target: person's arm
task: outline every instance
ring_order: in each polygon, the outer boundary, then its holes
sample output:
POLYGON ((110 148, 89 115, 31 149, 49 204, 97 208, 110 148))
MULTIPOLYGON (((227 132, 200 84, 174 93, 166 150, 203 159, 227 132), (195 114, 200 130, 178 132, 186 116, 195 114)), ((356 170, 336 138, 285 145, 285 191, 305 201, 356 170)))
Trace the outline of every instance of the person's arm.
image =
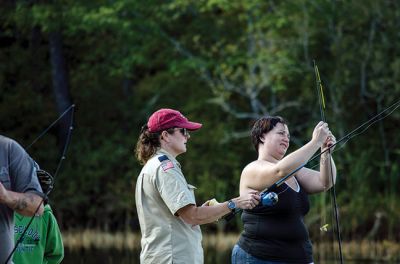
POLYGON ((320 150, 325 153, 323 153, 320 158, 320 167, 319 171, 312 170, 307 168, 304 168, 297 173, 296 177, 299 181, 302 187, 310 194, 317 193, 329 190, 333 185, 336 181, 336 166, 331 154, 333 147, 329 152, 325 150, 330 146, 336 144, 336 139, 331 133, 330 135, 320 150))
MULTIPOLYGON (((210 223, 215 221, 226 214, 230 213, 232 211, 227 207, 228 201, 214 206, 205 206, 197 207, 196 204, 194 194, 194 186, 188 185, 186 181, 182 180, 184 177, 180 169, 172 166, 165 169, 160 166, 155 176, 154 180, 151 180, 158 191, 165 204, 173 215, 178 216, 185 222, 188 224, 195 225, 210 223)), ((246 209, 250 209, 254 207, 259 203, 260 198, 256 190, 251 190, 245 194, 231 200, 236 204, 236 208, 246 209)))
POLYGON ((64 257, 64 250, 62 238, 60 230, 55 217, 52 213, 51 209, 50 210, 46 211, 43 217, 45 217, 48 219, 47 232, 46 242, 44 256, 44 263, 49 264, 60 264, 64 257))
POLYGON ((11 139, 9 146, 9 154, 10 158, 9 163, 9 175, 12 188, 6 188, 2 184, 0 187, 0 201, 20 214, 26 216, 33 216, 38 208, 37 215, 43 214, 42 196, 44 198, 36 173, 35 163, 22 146, 21 146, 15 141, 11 139))
POLYGON ((39 206, 37 213, 39 215, 43 214, 43 205, 40 205, 42 201, 42 197, 33 193, 28 192, 26 193, 22 193, 14 192, 6 189, 1 182, 0 185, 0 203, 4 204, 18 213, 25 216, 33 216, 39 206))
MULTIPOLYGON (((228 201, 211 206, 204 206, 198 207, 192 204, 187 205, 177 211, 177 215, 185 222, 192 225, 199 225, 214 222, 219 219, 223 216, 231 212, 231 209, 228 208, 228 201)), ((259 202, 260 198, 256 191, 250 190, 245 194, 239 197, 232 199, 236 206, 236 208, 245 209, 251 209, 255 207, 259 202)))

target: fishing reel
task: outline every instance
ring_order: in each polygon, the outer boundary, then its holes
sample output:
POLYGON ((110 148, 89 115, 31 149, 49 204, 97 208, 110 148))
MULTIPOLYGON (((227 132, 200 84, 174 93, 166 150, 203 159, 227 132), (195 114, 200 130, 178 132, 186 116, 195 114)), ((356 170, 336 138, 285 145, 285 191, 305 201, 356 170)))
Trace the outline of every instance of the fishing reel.
POLYGON ((279 200, 278 195, 274 192, 265 192, 261 193, 261 202, 263 206, 271 206, 275 205, 278 201, 279 200))
MULTIPOLYGON (((261 199, 261 205, 269 207, 275 205, 278 201, 278 195, 274 192, 265 191, 260 193, 261 199)), ((222 217, 227 221, 227 222, 231 220, 236 214, 242 211, 242 209, 237 209, 222 217)), ((214 199, 208 202, 211 205, 215 203, 214 199)))
POLYGON ((41 169, 37 169, 36 172, 39 182, 43 191, 48 196, 53 189, 54 187, 54 179, 52 175, 46 171, 41 169))

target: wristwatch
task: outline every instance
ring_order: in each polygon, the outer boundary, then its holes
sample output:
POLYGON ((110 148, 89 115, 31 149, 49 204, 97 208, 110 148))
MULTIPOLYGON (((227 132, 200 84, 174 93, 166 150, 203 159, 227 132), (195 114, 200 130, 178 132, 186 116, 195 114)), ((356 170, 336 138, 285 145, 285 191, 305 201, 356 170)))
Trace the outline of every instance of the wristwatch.
POLYGON ((236 205, 235 202, 234 202, 231 200, 229 200, 227 205, 230 210, 234 211, 236 209, 236 205))

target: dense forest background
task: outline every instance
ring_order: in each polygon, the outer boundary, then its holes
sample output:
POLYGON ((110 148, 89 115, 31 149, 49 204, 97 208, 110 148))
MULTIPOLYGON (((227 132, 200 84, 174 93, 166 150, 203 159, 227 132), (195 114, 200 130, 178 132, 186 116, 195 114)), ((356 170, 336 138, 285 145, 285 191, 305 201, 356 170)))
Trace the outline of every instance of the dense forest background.
MULTIPOLYGON (((62 230, 97 229, 108 231, 127 230, 138 231, 134 194, 135 182, 141 167, 132 154, 141 127, 153 111, 163 107, 178 109, 189 118, 203 123, 203 128, 192 134, 186 154, 178 157, 188 181, 197 187, 197 200, 199 204, 210 198, 222 201, 237 195, 241 169, 257 156, 248 138, 252 121, 263 115, 280 115, 288 120, 292 139, 290 151, 309 141, 315 124, 321 119, 313 65, 315 59, 320 71, 326 102, 325 115, 338 140, 377 113, 400 99, 400 3, 396 1, 359 0, 355 1, 302 0, 292 1, 257 0, 239 1, 213 0, 138 1, 130 0, 108 1, 81 1, 2 0, 0 11, 0 111, 1 133, 18 141, 44 169, 55 174, 67 136, 72 111, 68 111, 50 130, 43 134, 44 130, 72 104, 76 104, 72 137, 66 157, 55 180, 55 189, 49 196, 62 230)), ((350 141, 337 147, 334 156, 338 170, 336 190, 343 239, 400 239, 400 203, 399 180, 400 143, 398 132, 400 108, 350 141)), ((333 227, 331 195, 327 194, 311 196, 312 208, 306 220, 314 237, 320 236, 320 226, 328 222, 333 227)), ((205 232, 242 230, 238 216, 234 222, 203 226, 205 232)))

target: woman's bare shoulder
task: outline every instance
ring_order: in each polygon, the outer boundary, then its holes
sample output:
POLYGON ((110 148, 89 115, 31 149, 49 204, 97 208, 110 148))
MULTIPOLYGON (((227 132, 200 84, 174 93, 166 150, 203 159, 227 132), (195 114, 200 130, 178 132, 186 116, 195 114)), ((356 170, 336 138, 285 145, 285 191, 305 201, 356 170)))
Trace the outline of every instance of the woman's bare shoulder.
POLYGON ((267 161, 261 160, 256 160, 246 165, 242 172, 242 175, 249 175, 247 174, 253 175, 257 175, 261 171, 266 169, 272 166, 273 164, 267 161))
POLYGON ((258 190, 262 190, 266 187, 270 186, 272 181, 269 175, 270 175, 273 164, 267 161, 261 160, 255 160, 247 165, 242 172, 240 184, 240 189, 241 193, 245 190, 251 189, 258 190))

